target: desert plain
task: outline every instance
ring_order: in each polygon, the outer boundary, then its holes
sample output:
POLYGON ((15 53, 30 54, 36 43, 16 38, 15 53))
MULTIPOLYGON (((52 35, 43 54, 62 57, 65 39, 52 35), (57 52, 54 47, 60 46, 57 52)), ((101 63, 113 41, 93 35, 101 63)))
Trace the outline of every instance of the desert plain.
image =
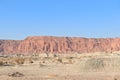
POLYGON ((92 53, 76 54, 78 53, 70 54, 45 54, 43 53, 44 54, 22 55, 2 55, 0 58, 0 80, 120 80, 120 52, 109 53, 101 52, 97 52, 95 53, 90 54, 92 53))
POLYGON ((30 37, 25 38, 27 39, 21 40, 0 40, 0 80, 120 80, 120 38, 89 38, 69 37, 64 37, 44 36, 34 36, 30 37))

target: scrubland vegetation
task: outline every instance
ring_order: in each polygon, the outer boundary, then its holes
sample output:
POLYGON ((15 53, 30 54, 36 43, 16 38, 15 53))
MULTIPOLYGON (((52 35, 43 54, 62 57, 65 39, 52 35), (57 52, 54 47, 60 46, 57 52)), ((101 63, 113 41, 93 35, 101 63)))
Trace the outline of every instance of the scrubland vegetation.
POLYGON ((120 78, 119 71, 120 73, 120 57, 119 53, 96 53, 92 54, 70 54, 72 55, 66 54, 60 54, 62 55, 56 54, 49 54, 49 56, 45 54, 37 55, 39 54, 33 55, 26 55, 22 56, 18 55, 17 56, 13 55, 9 56, 4 56, 0 57, 0 79, 5 80, 21 80, 49 80, 47 79, 56 80, 80 80, 78 79, 87 80, 119 80, 120 78))

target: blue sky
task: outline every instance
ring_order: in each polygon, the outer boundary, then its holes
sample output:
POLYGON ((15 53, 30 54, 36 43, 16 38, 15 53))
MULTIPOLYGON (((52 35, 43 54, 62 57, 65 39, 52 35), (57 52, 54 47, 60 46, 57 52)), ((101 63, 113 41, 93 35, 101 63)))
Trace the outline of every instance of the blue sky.
POLYGON ((28 36, 44 36, 42 35, 51 36, 65 36, 84 37, 93 37, 97 38, 102 37, 120 37, 120 0, 0 0, 0 39, 23 39, 28 36))

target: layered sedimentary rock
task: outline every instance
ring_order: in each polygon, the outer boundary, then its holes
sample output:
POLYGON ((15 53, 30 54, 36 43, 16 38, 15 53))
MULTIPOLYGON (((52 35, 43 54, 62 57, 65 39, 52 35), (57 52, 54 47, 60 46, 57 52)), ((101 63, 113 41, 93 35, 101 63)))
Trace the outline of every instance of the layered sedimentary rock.
POLYGON ((92 52, 104 52, 108 51, 106 52, 116 51, 120 51, 120 38, 86 38, 70 37, 61 37, 45 36, 32 36, 34 37, 29 37, 24 40, 18 40, 20 41, 12 40, 0 40, 0 53, 14 53, 18 54, 23 53, 47 53, 45 52, 52 53, 64 53, 77 52, 81 53, 92 52))
POLYGON ((12 53, 17 53, 18 51, 18 46, 20 45, 21 41, 15 40, 0 40, 0 53, 9 53, 7 54, 12 53))

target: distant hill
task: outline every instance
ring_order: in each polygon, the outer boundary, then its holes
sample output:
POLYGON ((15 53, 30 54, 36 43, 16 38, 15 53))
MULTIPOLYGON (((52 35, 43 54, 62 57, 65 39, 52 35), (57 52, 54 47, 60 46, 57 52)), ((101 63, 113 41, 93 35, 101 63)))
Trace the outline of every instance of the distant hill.
POLYGON ((46 36, 30 36, 32 37, 28 37, 24 40, 0 40, 0 53, 10 54, 15 53, 15 54, 26 53, 24 54, 29 53, 65 53, 76 52, 80 53, 97 52, 105 52, 120 51, 120 38, 87 38, 71 37, 62 37, 46 36))

